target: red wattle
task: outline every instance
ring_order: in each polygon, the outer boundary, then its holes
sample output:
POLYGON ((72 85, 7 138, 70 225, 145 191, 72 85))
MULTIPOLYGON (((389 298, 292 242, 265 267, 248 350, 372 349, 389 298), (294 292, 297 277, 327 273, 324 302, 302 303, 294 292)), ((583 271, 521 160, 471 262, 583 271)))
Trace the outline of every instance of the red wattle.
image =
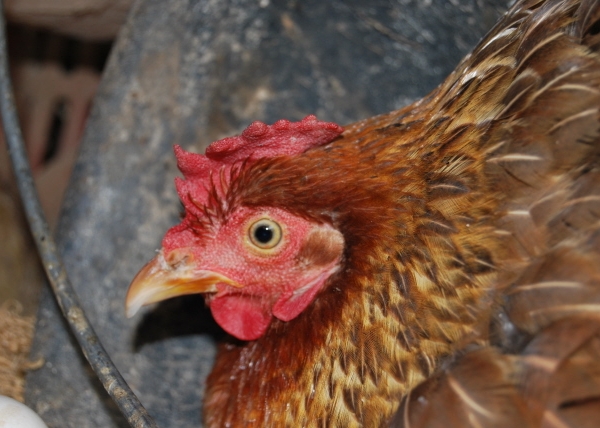
POLYGON ((214 318, 221 327, 228 333, 241 340, 254 340, 264 335, 272 319, 272 315, 268 309, 257 300, 249 297, 237 294, 232 294, 228 295, 215 297, 210 303, 210 308, 214 318))

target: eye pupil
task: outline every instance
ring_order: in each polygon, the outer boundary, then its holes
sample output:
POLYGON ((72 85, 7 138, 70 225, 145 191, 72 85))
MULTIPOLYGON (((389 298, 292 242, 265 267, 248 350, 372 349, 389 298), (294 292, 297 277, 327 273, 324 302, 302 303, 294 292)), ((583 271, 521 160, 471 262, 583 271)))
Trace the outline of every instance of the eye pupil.
POLYGON ((272 229, 273 228, 268 225, 260 225, 255 229, 254 234, 255 239, 259 242, 263 244, 267 244, 268 243, 273 239, 274 233, 272 229))
POLYGON ((282 230, 280 225, 276 222, 268 218, 262 218, 251 225, 248 231, 249 242, 256 248, 263 250, 271 250, 278 246, 282 238, 282 230))

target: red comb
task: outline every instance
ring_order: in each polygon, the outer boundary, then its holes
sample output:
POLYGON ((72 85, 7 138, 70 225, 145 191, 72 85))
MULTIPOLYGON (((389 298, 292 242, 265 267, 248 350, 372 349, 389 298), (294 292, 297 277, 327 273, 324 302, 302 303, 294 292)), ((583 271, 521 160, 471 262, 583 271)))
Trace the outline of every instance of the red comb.
POLYGON ((206 170, 217 168, 224 165, 247 159, 255 159, 282 156, 292 156, 302 153, 310 148, 325 144, 331 141, 343 132, 343 128, 335 123, 319 121, 314 115, 309 115, 299 122, 292 122, 285 120, 280 120, 270 126, 258 121, 252 123, 238 136, 225 138, 212 143, 206 150, 205 156, 184 151, 178 146, 174 146, 179 168, 186 178, 190 176, 202 176, 206 174, 206 170))
POLYGON ((188 202, 190 197, 197 204, 207 204, 211 177, 214 182, 222 183, 222 179, 229 176, 229 172, 234 163, 240 161, 282 156, 291 156, 300 154, 312 147, 320 146, 331 141, 343 132, 343 128, 335 123, 319 121, 314 115, 310 115, 298 122, 292 122, 285 120, 280 120, 270 126, 258 121, 252 123, 238 136, 222 139, 212 143, 206 150, 206 155, 187 152, 177 145, 174 148, 178 166, 185 179, 176 179, 176 185, 179 196, 187 209, 191 208, 188 202), (213 174, 221 171, 228 173, 221 176, 213 174))
POLYGON ((205 150, 208 158, 228 163, 247 158, 252 159, 281 156, 291 156, 299 154, 312 147, 328 143, 343 132, 343 128, 334 123, 318 121, 314 115, 309 115, 299 122, 292 122, 285 120, 280 120, 270 126, 258 121, 254 122, 245 129, 240 136, 226 138, 213 143, 205 150))

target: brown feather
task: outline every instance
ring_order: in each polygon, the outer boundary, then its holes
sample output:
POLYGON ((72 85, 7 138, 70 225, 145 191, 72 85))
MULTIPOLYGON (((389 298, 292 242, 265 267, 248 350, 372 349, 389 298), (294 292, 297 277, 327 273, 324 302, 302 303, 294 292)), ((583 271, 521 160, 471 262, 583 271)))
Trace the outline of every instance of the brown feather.
POLYGON ((404 109, 349 125, 340 139, 292 158, 265 159, 239 171, 232 177, 231 200, 246 206, 276 206, 317 222, 329 222, 342 232, 346 243, 343 266, 305 313, 287 323, 275 321, 265 336, 255 342, 224 344, 209 380, 205 409, 207 426, 380 426, 388 422, 406 397, 395 423, 402 426, 583 426, 598 418, 600 290, 600 56, 600 6, 598 1, 520 0, 443 84, 422 100, 404 109))

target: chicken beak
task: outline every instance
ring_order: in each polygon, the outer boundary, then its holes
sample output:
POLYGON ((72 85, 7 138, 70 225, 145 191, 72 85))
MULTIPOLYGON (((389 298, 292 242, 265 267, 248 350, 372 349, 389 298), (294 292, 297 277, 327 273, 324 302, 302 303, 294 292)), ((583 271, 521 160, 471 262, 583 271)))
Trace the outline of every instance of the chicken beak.
POLYGON ((135 277, 129 287, 125 301, 126 317, 131 318, 143 306, 162 301, 174 297, 191 294, 204 293, 213 293, 218 291, 216 285, 221 282, 237 288, 244 287, 238 283, 224 276, 212 271, 195 269, 194 258, 192 254, 184 249, 178 249, 170 252, 166 259, 163 250, 153 259, 144 266, 135 277))

